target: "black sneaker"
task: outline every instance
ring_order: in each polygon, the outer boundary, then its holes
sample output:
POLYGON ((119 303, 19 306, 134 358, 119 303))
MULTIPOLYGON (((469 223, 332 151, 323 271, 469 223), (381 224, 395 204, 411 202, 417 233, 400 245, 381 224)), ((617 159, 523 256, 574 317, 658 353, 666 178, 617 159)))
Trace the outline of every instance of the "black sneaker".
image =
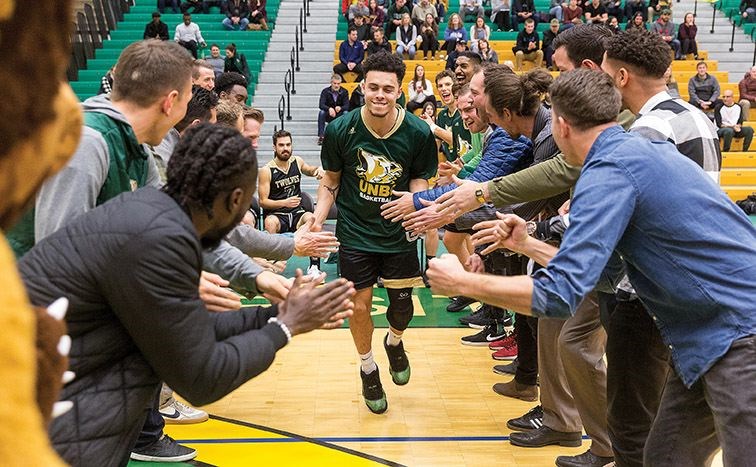
POLYGON ((472 298, 461 296, 451 298, 451 303, 446 307, 447 312, 458 312, 463 310, 463 309, 476 302, 476 300, 472 298))
POLYGON ((516 374, 516 372, 518 365, 518 360, 516 357, 511 363, 504 365, 495 365, 493 368, 493 372, 500 375, 512 375, 516 374))
POLYGON ((408 383, 411 371, 408 359, 405 351, 403 347, 403 342, 400 341, 397 346, 391 346, 387 344, 388 333, 384 339, 383 343, 389 360, 389 372, 395 385, 404 385, 408 383))
POLYGON ((532 430, 539 429, 543 424, 543 410, 541 405, 538 405, 522 416, 517 418, 508 420, 507 423, 507 427, 513 430, 532 430))
POLYGON ((493 324, 487 326, 482 330, 476 334, 467 336, 461 338, 461 343, 465 345, 476 346, 487 346, 492 342, 503 338, 507 335, 503 328, 499 329, 498 323, 494 322, 493 324))
POLYGON ((495 320, 491 313, 491 306, 484 304, 482 304, 469 315, 461 317, 459 319, 460 324, 467 325, 469 326, 471 322, 476 325, 474 328, 481 329, 486 326, 493 323, 495 320), (482 324, 482 326, 478 327, 477 326, 482 324))
POLYGON ((387 409, 387 401, 385 393, 382 388, 378 369, 376 367, 376 370, 366 375, 361 369, 360 374, 362 381, 362 386, 363 396, 366 404, 371 411, 376 414, 384 413, 387 409))
POLYGON ((169 436, 164 434, 160 439, 148 447, 133 451, 129 454, 131 459, 140 461, 157 462, 182 462, 194 459, 197 455, 196 450, 179 444, 169 436))

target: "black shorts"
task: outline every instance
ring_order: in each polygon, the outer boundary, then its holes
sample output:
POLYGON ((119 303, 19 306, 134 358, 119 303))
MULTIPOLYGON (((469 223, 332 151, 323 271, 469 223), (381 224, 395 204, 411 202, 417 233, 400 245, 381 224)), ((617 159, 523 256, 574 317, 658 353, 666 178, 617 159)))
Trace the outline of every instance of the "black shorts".
POLYGON ((302 209, 288 213, 280 212, 265 213, 266 218, 271 215, 273 215, 277 217, 279 221, 280 225, 279 233, 295 232, 301 218, 307 211, 302 209))
POLYGON ((417 252, 411 251, 396 253, 384 253, 366 252, 341 245, 339 249, 339 264, 341 276, 352 282, 357 290, 373 286, 376 282, 378 277, 382 277, 385 287, 394 289, 415 287, 423 284, 421 277, 419 258, 417 252))

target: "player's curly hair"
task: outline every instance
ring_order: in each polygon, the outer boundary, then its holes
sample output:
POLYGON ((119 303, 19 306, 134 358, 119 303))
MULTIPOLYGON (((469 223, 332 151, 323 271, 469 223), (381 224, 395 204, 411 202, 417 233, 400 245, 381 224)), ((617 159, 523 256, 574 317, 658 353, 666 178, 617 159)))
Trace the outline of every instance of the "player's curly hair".
POLYGON ((362 66, 364 75, 367 76, 369 71, 377 71, 397 74, 396 75, 401 86, 406 72, 406 66, 402 58, 395 54, 385 53, 375 53, 370 55, 363 61, 362 66))
POLYGON ((221 92, 230 92, 234 85, 239 85, 247 89, 248 84, 246 78, 242 74, 235 72, 225 72, 220 74, 219 74, 215 82, 214 90, 219 96, 221 92))
POLYGON ((168 163, 167 170, 167 182, 163 190, 185 209, 192 207, 203 209, 212 219, 214 201, 219 194, 230 191, 239 186, 249 177, 257 178, 257 158, 249 140, 233 129, 207 123, 203 123, 188 128, 177 145, 168 163))
POLYGON ((182 132, 195 120, 199 120, 203 122, 209 121, 212 115, 212 109, 218 105, 218 97, 214 92, 195 85, 192 88, 192 97, 188 103, 185 116, 180 122, 175 125, 177 131, 182 132))
POLYGON ((631 67, 641 75, 653 78, 662 78, 672 61, 669 45, 663 40, 659 34, 643 29, 631 29, 621 34, 617 34, 609 39, 606 46, 607 59, 616 60, 631 67))

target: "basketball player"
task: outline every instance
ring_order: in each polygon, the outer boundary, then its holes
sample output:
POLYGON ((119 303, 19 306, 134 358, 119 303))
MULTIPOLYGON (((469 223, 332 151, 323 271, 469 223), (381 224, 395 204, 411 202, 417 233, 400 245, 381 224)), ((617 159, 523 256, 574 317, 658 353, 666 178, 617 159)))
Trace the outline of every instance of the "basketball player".
POLYGON ((365 106, 335 120, 326 129, 321 152, 321 161, 325 172, 319 187, 314 229, 320 229, 334 201, 338 207, 336 234, 340 242, 339 261, 342 276, 354 282, 357 293, 354 299, 355 311, 350 321, 350 329, 361 360, 361 374, 365 403, 371 411, 378 414, 386 411, 387 403, 371 348, 371 340, 374 328, 371 316, 373 287, 378 275, 382 278, 389 297, 387 316, 390 327, 383 344, 389 358, 389 371, 395 384, 406 385, 410 377, 410 367, 402 342, 402 336, 413 315, 412 286, 422 284, 415 237, 409 236, 400 225, 383 219, 380 213, 381 204, 391 201, 394 190, 422 191, 428 188, 427 179, 435 175, 437 163, 435 140, 426 123, 396 104, 406 68, 400 57, 393 54, 373 54, 363 61, 365 106))

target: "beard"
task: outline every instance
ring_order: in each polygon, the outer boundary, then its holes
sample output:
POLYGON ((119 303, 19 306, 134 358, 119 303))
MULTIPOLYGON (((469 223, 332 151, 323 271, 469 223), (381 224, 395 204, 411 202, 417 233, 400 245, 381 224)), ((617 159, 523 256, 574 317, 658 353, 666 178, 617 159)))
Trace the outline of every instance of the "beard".
POLYGON ((218 247, 220 243, 228 234, 232 230, 242 221, 247 210, 247 209, 240 211, 235 217, 232 222, 227 225, 215 228, 210 230, 204 234, 200 241, 203 250, 214 249, 218 247))
POLYGON ((275 155, 276 158, 280 160, 285 162, 291 158, 291 153, 289 152, 284 152, 280 153, 276 152, 275 155))

